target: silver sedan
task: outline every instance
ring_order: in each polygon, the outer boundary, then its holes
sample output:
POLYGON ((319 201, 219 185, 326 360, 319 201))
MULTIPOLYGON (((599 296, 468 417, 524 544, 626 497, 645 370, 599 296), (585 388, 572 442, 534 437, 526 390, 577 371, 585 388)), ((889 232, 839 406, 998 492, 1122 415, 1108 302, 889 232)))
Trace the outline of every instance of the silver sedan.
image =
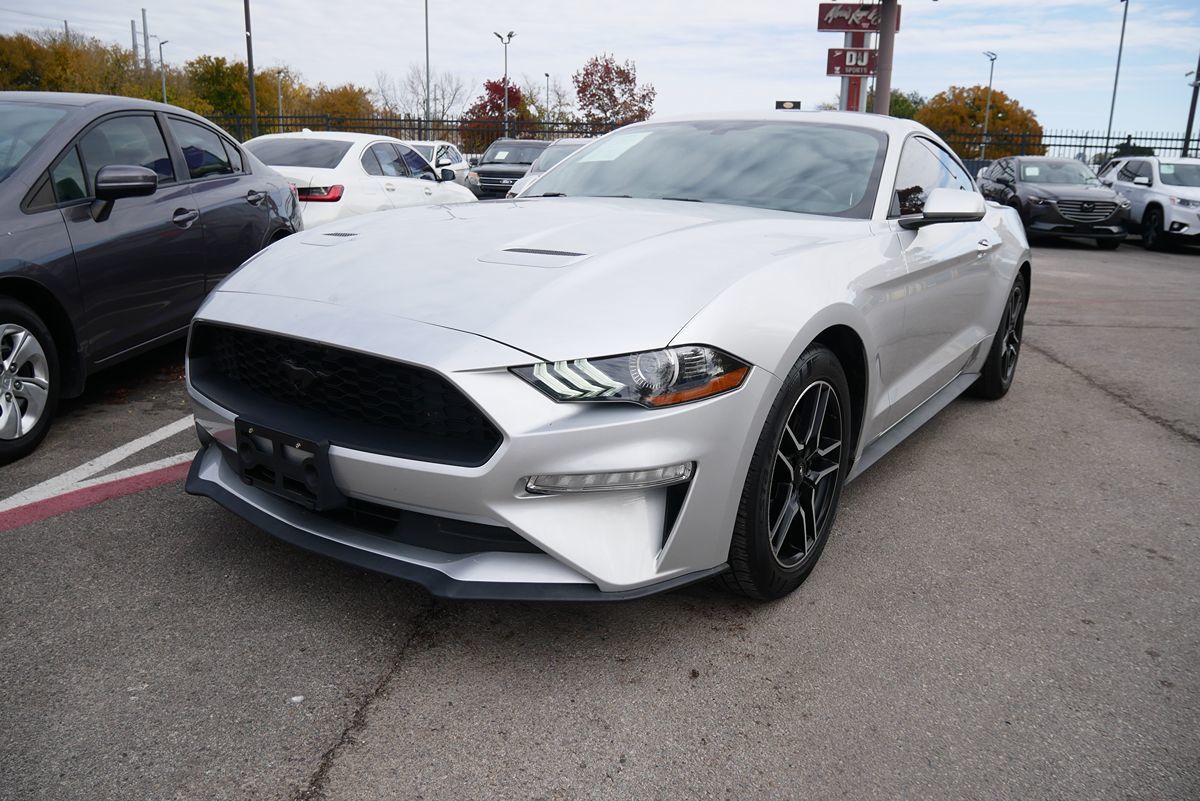
POLYGON ((421 583, 435 594, 451 597, 602 600, 638 597, 714 576, 755 599, 777 598, 795 589, 812 571, 830 535, 843 486, 964 391, 1000 399, 1014 380, 1030 283, 1030 252, 1014 210, 986 203, 956 156, 932 132, 910 121, 835 112, 780 112, 761 116, 668 118, 621 128, 576 152, 516 200, 386 211, 287 238, 249 261, 210 296, 192 324, 188 356, 188 387, 202 444, 186 486, 205 496, 278 537, 326 555, 421 583))

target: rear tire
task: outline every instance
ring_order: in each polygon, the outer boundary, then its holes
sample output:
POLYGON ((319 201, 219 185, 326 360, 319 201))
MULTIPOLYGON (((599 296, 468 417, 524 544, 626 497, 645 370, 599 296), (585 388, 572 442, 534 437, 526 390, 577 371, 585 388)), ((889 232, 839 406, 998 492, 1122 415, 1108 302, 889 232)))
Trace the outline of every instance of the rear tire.
POLYGON ((1019 272, 1007 297, 1005 308, 997 331, 994 337, 985 363, 979 377, 968 390, 972 395, 989 400, 1001 399, 1008 391, 1015 375, 1023 333, 1023 322, 1028 300, 1027 284, 1024 276, 1019 272))
POLYGON ((845 373, 834 353, 822 345, 808 347, 783 382, 758 440, 745 483, 733 533, 729 557, 731 571, 722 577, 727 589, 760 600, 777 599, 795 590, 813 570, 829 537, 849 464, 851 443, 851 405, 845 373))
POLYGON ((8 297, 0 297, 0 465, 8 464, 32 452, 46 435, 56 408, 61 383, 56 346, 50 331, 34 311, 24 304, 8 297))

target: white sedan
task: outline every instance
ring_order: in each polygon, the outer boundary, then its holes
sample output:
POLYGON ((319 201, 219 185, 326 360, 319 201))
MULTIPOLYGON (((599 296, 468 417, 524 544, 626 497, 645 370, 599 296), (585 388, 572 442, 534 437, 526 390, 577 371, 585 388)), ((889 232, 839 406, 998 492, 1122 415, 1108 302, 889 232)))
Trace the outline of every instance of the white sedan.
POLYGON ((445 168, 453 170, 455 174, 455 182, 465 186, 470 167, 467 159, 456 146, 449 142, 442 140, 406 140, 405 144, 411 147, 419 153, 438 170, 445 168))
POLYGON ((475 201, 470 191, 455 182, 453 170, 436 170, 414 149, 395 138, 365 134, 305 130, 301 132, 259 136, 245 143, 245 149, 295 183, 306 228, 355 215, 394 208, 475 201))

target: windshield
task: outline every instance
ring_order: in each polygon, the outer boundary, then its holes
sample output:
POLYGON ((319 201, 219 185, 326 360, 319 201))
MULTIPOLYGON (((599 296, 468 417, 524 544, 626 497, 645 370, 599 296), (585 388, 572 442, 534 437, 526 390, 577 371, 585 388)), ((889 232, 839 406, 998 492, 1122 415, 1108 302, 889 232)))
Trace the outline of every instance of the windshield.
POLYGON ((1039 184, 1080 185, 1094 185, 1099 183, 1098 179, 1090 167, 1078 161, 1064 160, 1060 161, 1043 161, 1032 163, 1022 162, 1021 167, 1021 180, 1025 182, 1039 184))
POLYGON ((432 163, 433 159, 433 146, 421 144, 411 144, 410 146, 415 150, 428 162, 432 163))
POLYGON ((731 121, 724 120, 662 123, 630 127, 610 134, 539 180, 532 196, 619 196, 712 202, 805 213, 866 218, 871 214, 886 149, 886 136, 878 131, 850 126, 783 121, 731 121))
POLYGON ((0 182, 14 172, 25 156, 36 147, 49 131, 68 111, 62 107, 21 102, 0 102, 0 182))
POLYGON ((1192 187, 1200 187, 1200 163, 1176 163, 1162 162, 1159 166, 1159 172, 1162 183, 1166 185, 1192 187))
POLYGON ((336 167, 353 143, 345 141, 305 138, 280 138, 272 139, 252 140, 244 144, 258 159, 271 166, 286 166, 329 169, 336 167))
POLYGON ((548 170, 582 147, 584 143, 562 143, 560 144, 552 144, 544 150, 540 156, 535 160, 530 169, 529 174, 539 174, 548 170))
POLYGON ((514 164, 532 164, 546 147, 546 143, 538 142, 529 142, 510 141, 506 142, 495 142, 487 150, 481 160, 481 164, 493 163, 514 164))

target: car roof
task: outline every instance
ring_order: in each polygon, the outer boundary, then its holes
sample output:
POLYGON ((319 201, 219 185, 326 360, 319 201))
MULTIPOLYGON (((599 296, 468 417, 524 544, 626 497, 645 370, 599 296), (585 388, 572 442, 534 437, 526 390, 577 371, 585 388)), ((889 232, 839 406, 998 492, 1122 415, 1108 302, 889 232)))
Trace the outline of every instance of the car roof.
POLYGON ((709 121, 768 121, 843 125, 877 130, 898 136, 903 136, 913 132, 932 133, 923 125, 911 120, 870 113, 815 110, 772 110, 745 112, 723 112, 655 117, 635 125, 643 125, 664 122, 709 121))
POLYGON ((406 139, 401 141, 403 141, 407 144, 415 145, 434 146, 448 145, 453 146, 453 143, 445 140, 428 140, 406 139))
POLYGON ((550 144, 552 145, 569 144, 574 144, 583 145, 593 141, 595 139, 579 137, 568 137, 553 140, 550 144))
POLYGON ((270 139, 319 139, 362 143, 379 141, 384 140, 405 143, 394 136, 336 131, 317 131, 306 129, 298 132, 288 132, 273 134, 264 134, 247 141, 252 142, 270 139))
POLYGON ((0 91, 0 102, 24 102, 75 108, 88 108, 97 113, 122 110, 147 110, 173 113, 204 120, 202 116, 181 107, 143 99, 112 95, 62 92, 0 91))

